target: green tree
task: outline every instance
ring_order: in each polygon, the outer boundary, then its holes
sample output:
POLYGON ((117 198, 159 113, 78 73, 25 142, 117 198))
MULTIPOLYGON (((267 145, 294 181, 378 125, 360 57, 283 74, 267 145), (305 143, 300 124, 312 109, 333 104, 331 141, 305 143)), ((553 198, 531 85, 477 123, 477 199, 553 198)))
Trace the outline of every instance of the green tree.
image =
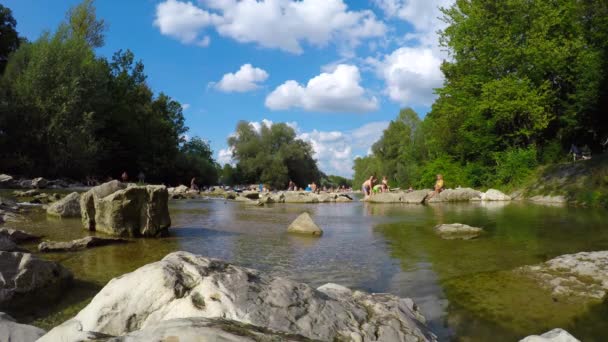
POLYGON ((12 11, 8 8, 0 4, 0 75, 4 72, 9 56, 12 52, 16 51, 20 44, 20 39, 17 31, 16 30, 16 21, 12 15, 12 11))

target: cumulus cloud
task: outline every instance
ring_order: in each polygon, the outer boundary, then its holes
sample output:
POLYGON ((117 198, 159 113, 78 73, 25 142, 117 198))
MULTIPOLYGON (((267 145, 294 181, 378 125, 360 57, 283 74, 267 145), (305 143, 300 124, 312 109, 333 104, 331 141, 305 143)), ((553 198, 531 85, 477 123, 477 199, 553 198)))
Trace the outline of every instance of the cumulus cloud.
POLYGON ((243 64, 237 72, 225 74, 219 82, 214 86, 218 89, 225 92, 246 92, 254 90, 260 87, 260 83, 265 81, 269 75, 265 70, 254 67, 250 64, 243 64))
POLYGON ((235 164, 233 157, 233 149, 229 147, 230 148, 220 149, 218 153, 217 162, 221 165, 229 164, 234 166, 235 164))
POLYGON ((309 80, 306 85, 302 85, 292 79, 279 86, 267 96, 265 103, 267 107, 273 110, 284 110, 292 108, 300 108, 307 111, 330 112, 367 112, 376 110, 379 106, 376 97, 366 95, 366 91, 360 84, 361 79, 359 70, 355 65, 340 64, 331 72, 325 72, 309 80))
POLYGON ((324 46, 332 42, 351 46, 355 46, 363 39, 383 36, 387 30, 385 24, 377 19, 371 10, 349 11, 343 0, 209 0, 201 2, 204 9, 189 2, 166 0, 157 6, 155 23, 163 34, 173 37, 185 43, 194 43, 206 28, 213 26, 220 35, 245 43, 254 43, 267 48, 274 48, 297 54, 302 52, 302 43, 318 46, 324 46))

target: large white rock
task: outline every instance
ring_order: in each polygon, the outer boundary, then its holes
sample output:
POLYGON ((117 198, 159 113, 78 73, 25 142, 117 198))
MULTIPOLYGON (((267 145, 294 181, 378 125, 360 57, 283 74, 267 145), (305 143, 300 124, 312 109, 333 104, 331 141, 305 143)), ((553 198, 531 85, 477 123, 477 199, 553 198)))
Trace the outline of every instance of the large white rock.
POLYGON ((33 342, 35 341, 46 333, 45 331, 36 327, 28 325, 17 323, 12 317, 5 313, 0 312, 0 341, 15 342, 33 342))
POLYGON ((135 271, 112 280, 72 319, 50 331, 39 341, 75 341, 92 332, 101 333, 117 336, 143 329, 158 327, 164 321, 183 318, 223 318, 286 333, 301 335, 308 338, 325 341, 340 340, 365 341, 436 341, 435 336, 425 327, 423 318, 412 301, 387 294, 370 294, 334 285, 326 285, 316 290, 305 284, 278 277, 274 277, 258 271, 237 266, 218 260, 205 258, 186 252, 173 252, 158 262, 143 266, 135 271))
POLYGON ((316 194, 309 192, 302 192, 288 191, 284 193, 284 202, 287 203, 317 203, 320 201, 319 200, 316 194))
POLYGON ((65 217, 81 217, 80 198, 80 193, 74 192, 69 194, 65 197, 51 204, 47 209, 47 214, 52 216, 65 217))
POLYGON ((60 293, 71 281, 73 277, 71 272, 58 263, 37 258, 31 254, 18 252, 0 252, 0 307, 13 307, 23 305, 23 303, 35 303, 38 305, 45 301, 55 299, 60 293))
POLYGON ((291 233, 303 234, 308 235, 316 236, 320 236, 323 234, 323 230, 319 227, 315 223, 307 212, 304 212, 297 217, 289 226, 287 231, 291 233))
POLYGON ((474 227, 464 224, 456 223, 451 224, 442 224, 435 227, 435 231, 444 239, 462 239, 466 240, 474 238, 478 236, 483 232, 483 228, 474 227))
POLYGON ((122 189, 126 189, 126 185, 117 180, 113 180, 91 188, 88 192, 82 194, 80 198, 81 215, 84 228, 90 230, 95 230, 95 207, 97 202, 102 198, 122 189))
POLYGON ((556 328, 539 336, 537 335, 531 335, 519 341, 521 342, 581 342, 566 331, 560 328, 556 328))
POLYGON ((537 265, 520 267, 519 271, 538 280, 542 286, 552 291, 555 296, 578 296, 596 300, 601 300, 606 297, 608 289, 608 251, 596 251, 594 252, 583 252, 559 256, 548 261, 537 265))
POLYGON ((498 190, 492 189, 490 189, 481 195, 481 200, 484 201, 510 201, 511 197, 505 194, 498 190))
POLYGON ((32 179, 31 184, 32 187, 35 188, 46 188, 48 182, 45 178, 40 177, 32 179))
POLYGON ((447 189, 436 195, 435 195, 428 200, 429 203, 442 202, 453 202, 472 201, 481 199, 481 192, 470 188, 460 188, 456 189, 447 189))

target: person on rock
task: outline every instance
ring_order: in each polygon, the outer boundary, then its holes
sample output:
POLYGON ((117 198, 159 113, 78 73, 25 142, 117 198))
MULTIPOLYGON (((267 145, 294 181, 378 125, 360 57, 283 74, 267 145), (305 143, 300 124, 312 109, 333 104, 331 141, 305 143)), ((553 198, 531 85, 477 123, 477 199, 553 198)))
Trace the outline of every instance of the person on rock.
POLYGON ((366 198, 367 198, 371 195, 374 184, 376 181, 376 180, 375 176, 371 175, 370 178, 365 181, 362 185, 362 191, 365 197, 366 198))
POLYGON ((382 192, 387 192, 391 191, 389 189, 387 176, 383 176, 382 183, 382 192))
POLYGON ((199 191, 199 188, 196 182, 196 178, 194 176, 191 180, 190 187, 190 189, 195 191, 199 191))
POLYGON ((122 183, 123 182, 128 182, 128 175, 126 171, 124 171, 121 176, 122 183))
POLYGON ((436 178, 436 182, 434 187, 434 191, 430 193, 430 194, 427 199, 428 200, 440 193, 444 190, 444 182, 443 177, 441 174, 437 174, 436 178))

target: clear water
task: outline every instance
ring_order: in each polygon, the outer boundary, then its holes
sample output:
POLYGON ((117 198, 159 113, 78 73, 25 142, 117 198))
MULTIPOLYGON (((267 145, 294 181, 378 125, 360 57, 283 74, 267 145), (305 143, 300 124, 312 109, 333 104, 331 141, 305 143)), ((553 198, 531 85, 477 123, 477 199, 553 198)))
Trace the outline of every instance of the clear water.
MULTIPOLYGON (((171 251, 183 250, 236 263, 318 286, 330 282, 374 292, 388 292, 414 299, 428 319, 429 325, 442 341, 511 341, 557 327, 565 328, 583 341, 604 341, 608 333, 608 303, 585 303, 557 300, 532 282, 509 271, 519 266, 538 263, 562 254, 608 249, 608 212, 604 209, 592 209, 541 206, 522 203, 471 204, 405 205, 370 204, 360 202, 328 204, 280 204, 258 207, 220 200, 171 201, 170 207, 173 226, 169 237, 161 239, 140 239, 126 245, 109 246, 71 253, 45 254, 41 257, 59 261, 74 272, 78 281, 59 303, 41 308, 24 308, 23 312, 14 313, 21 320, 47 329, 76 314, 104 284, 112 278, 159 259, 171 251), (483 227, 487 232, 475 241, 441 240, 431 229, 438 224, 455 222, 483 227), (285 231, 290 222, 303 211, 308 211, 326 233, 319 239, 287 235, 285 231)), ((39 212, 31 215, 31 222, 10 225, 42 235, 51 240, 69 240, 87 235, 77 219, 52 219, 39 212)), ((26 246, 35 251, 35 245, 26 246)))

